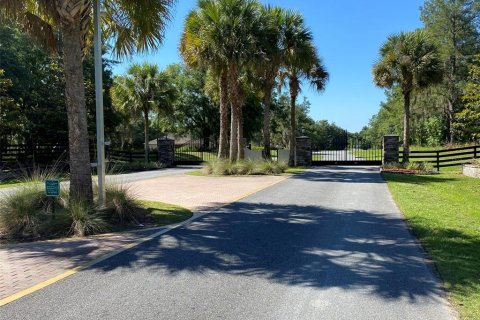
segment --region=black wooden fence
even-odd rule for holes
[[[4,166],[13,166],[17,164],[28,165],[47,165],[67,158],[67,147],[62,145],[28,145],[12,144],[10,145],[0,145],[0,164]]]
[[[110,150],[106,150],[106,159],[110,161],[133,162],[143,162],[145,159],[145,152],[142,150],[120,150],[112,149]],[[154,162],[158,161],[158,154],[157,150],[150,150],[149,155],[149,161]]]
[[[50,165],[60,161],[68,161],[68,151],[66,146],[56,145],[40,145],[36,146],[20,145],[0,145],[0,168],[14,167],[20,165],[27,167],[42,166]],[[410,162],[429,162],[438,170],[443,167],[457,166],[468,162],[475,158],[480,158],[480,145],[476,145],[466,147],[436,150],[414,151],[410,151]],[[200,163],[215,159],[217,155],[217,147],[216,145],[198,140],[175,145],[175,161],[177,164]],[[109,161],[134,162],[144,162],[144,150],[126,150],[106,149],[106,156]],[[158,154],[157,150],[151,150],[149,154],[149,159],[152,163],[158,161]],[[278,150],[272,150],[272,158],[276,160]],[[95,149],[91,148],[91,159],[95,159],[94,153]],[[400,162],[404,154],[400,150]]]
[[[468,162],[475,158],[480,157],[480,145],[476,145],[474,146],[437,150],[415,151],[410,151],[410,162],[429,162],[438,170],[443,167],[457,166]],[[402,161],[403,155],[402,151],[400,151],[400,161]]]

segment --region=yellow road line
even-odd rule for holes
[[[232,203],[237,202],[245,198],[263,190],[273,186],[288,179],[289,177],[284,178],[286,179],[279,180],[258,189],[220,206],[216,208],[213,208],[208,211],[199,213],[200,212],[194,213],[192,217],[184,221],[174,225],[168,226],[161,230],[151,235],[145,237],[136,242],[128,244],[119,249],[104,255],[84,265],[75,267],[47,280],[13,294],[4,298],[0,299],[0,307],[10,303],[21,298],[44,288],[88,268],[123,252],[133,248],[143,243],[153,239],[172,230],[189,224],[208,213],[226,206]]]

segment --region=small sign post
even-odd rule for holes
[[[45,180],[45,193],[47,197],[51,197],[52,201],[52,219],[56,218],[55,217],[55,197],[61,196],[60,195],[60,181],[55,179],[49,179]]]

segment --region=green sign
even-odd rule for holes
[[[60,194],[60,181],[58,180],[53,180],[49,179],[51,180],[45,180],[45,188],[46,196],[53,197],[58,197]]]

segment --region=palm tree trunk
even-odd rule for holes
[[[409,148],[410,144],[409,145],[410,135],[410,91],[406,92],[404,92],[404,123],[403,144],[403,163],[405,163],[409,162],[409,156],[410,152]]]
[[[69,134],[70,179],[70,201],[82,201],[92,205],[93,197],[91,173],[87,119],[86,105],[85,100],[85,92],[82,57],[82,34],[80,22],[76,23],[64,24],[62,29],[63,37],[63,56],[66,82],[65,87],[65,94],[67,111]]]
[[[238,142],[239,134],[238,136],[239,122],[239,103],[238,80],[238,72],[236,64],[232,64],[229,71],[229,86],[230,92],[231,114],[231,121],[230,144],[230,152],[229,157],[232,162],[237,160],[238,154]]]
[[[263,142],[264,148],[263,157],[268,160],[271,159],[271,147],[270,124],[270,112],[272,92],[273,86],[269,83],[265,86],[263,104],[264,104],[263,135]]]
[[[228,84],[227,73],[223,70],[219,77],[220,109],[220,126],[219,141],[218,158],[224,159],[228,158],[228,124],[229,126],[228,119],[228,96],[227,98],[228,90]]]
[[[238,109],[232,102],[231,109],[231,120],[230,141],[230,148],[229,159],[233,162],[237,160],[238,152]]]
[[[237,159],[241,160],[245,158],[245,153],[244,146],[245,148],[244,141],[244,135],[243,124],[244,120],[243,113],[243,104],[244,103],[240,102],[238,108],[238,123],[237,121],[238,129],[238,137],[237,141],[238,147],[237,145],[238,152]]]
[[[290,81],[290,108],[291,106],[290,115],[290,148],[288,165],[291,167],[295,167],[296,139],[296,100],[298,93],[296,86]]]
[[[148,164],[149,162],[149,139],[148,130],[149,126],[148,109],[145,108],[143,111],[144,115],[144,138],[145,150],[144,148],[145,154],[145,164]]]

